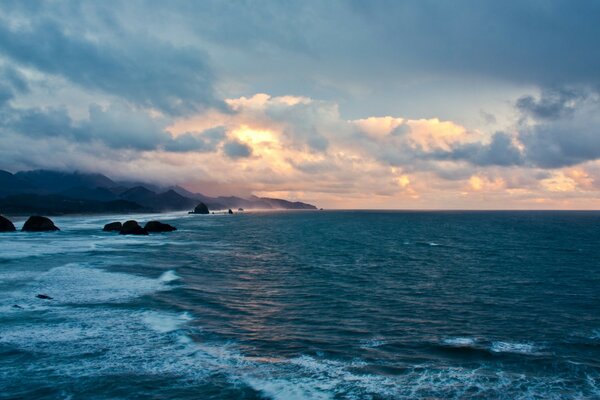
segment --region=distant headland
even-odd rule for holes
[[[314,205],[280,199],[251,196],[247,198],[232,196],[209,197],[200,193],[193,193],[179,186],[168,186],[162,187],[147,183],[127,183],[114,181],[106,176],[98,173],[63,172],[46,170],[37,170],[12,173],[0,169],[0,212],[4,214],[43,214],[48,215],[110,213],[143,213],[191,210],[201,201],[212,210],[242,209],[279,209],[312,210],[317,209]]]

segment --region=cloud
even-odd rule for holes
[[[462,144],[457,146],[450,151],[444,152],[434,152],[428,156],[440,160],[466,161],[477,166],[510,166],[523,165],[524,161],[523,155],[517,146],[515,146],[514,139],[508,134],[501,132],[497,132],[492,137],[490,143],[476,143]]]
[[[252,148],[248,144],[242,143],[236,140],[232,140],[227,142],[223,144],[223,152],[229,157],[233,159],[244,158],[250,157],[252,154]]]
[[[225,139],[226,135],[224,127],[214,127],[201,132],[191,133],[193,132],[187,132],[172,138],[168,140],[164,146],[164,150],[170,152],[215,152],[217,149],[219,144]]]
[[[45,74],[61,76],[68,81],[87,89],[111,94],[143,107],[154,108],[170,114],[184,114],[194,112],[205,106],[219,106],[219,101],[215,99],[213,87],[214,78],[205,54],[201,49],[189,46],[177,46],[146,34],[132,35],[116,26],[104,26],[98,35],[80,26],[77,30],[69,31],[59,22],[45,16],[47,14],[34,12],[27,17],[26,23],[8,23],[13,14],[5,15],[0,24],[0,52],[15,63],[32,68]],[[113,29],[119,30],[119,37],[108,37],[106,32]],[[64,18],[74,17],[67,14]]]
[[[541,96],[537,99],[530,95],[524,96],[519,98],[516,103],[516,107],[522,113],[524,117],[529,117],[540,120],[553,120],[572,116],[579,101],[585,99],[585,94],[573,89],[562,88],[543,91]]]

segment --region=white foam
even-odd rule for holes
[[[365,349],[376,348],[384,345],[388,343],[384,340],[376,338],[366,340],[362,342],[361,347],[361,348]]]
[[[246,383],[262,394],[272,399],[280,400],[322,400],[333,399],[334,395],[324,390],[320,390],[314,387],[309,383],[295,382],[283,379],[262,379],[249,377],[245,379]]]
[[[180,279],[180,277],[173,270],[169,270],[160,275],[161,276],[157,279],[161,282],[162,282],[166,283],[175,281]]]
[[[192,319],[188,313],[176,314],[171,314],[162,312],[148,311],[143,314],[142,319],[144,323],[157,332],[164,333],[175,331],[181,329],[186,323]]]
[[[473,346],[477,343],[477,339],[473,338],[465,337],[456,337],[452,338],[449,338],[442,340],[442,343],[449,346],[464,347],[468,347]]]
[[[11,293],[0,300],[0,304],[7,306],[18,304],[29,310],[64,304],[83,304],[118,303],[127,302],[134,298],[155,292],[170,289],[168,283],[178,278],[174,271],[166,271],[158,280],[129,274],[110,272],[84,264],[71,263],[63,266],[53,268],[41,274],[34,280],[24,287]],[[53,300],[39,300],[35,296],[41,293],[49,295]]]
[[[506,353],[529,354],[535,354],[537,350],[537,347],[530,343],[518,343],[497,341],[491,344],[490,351],[498,353]]]

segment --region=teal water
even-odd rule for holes
[[[176,214],[161,215],[159,219],[177,226],[179,231],[140,238],[101,232],[103,224],[123,217],[55,217],[61,232],[0,234],[0,398],[138,399],[414,399],[448,398],[475,399],[600,398],[600,212],[392,212],[328,211],[323,212],[281,212],[207,216]],[[35,298],[39,293],[51,295],[52,301]],[[139,222],[152,217],[140,214]]]

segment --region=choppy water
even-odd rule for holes
[[[159,217],[179,227],[177,232],[130,238],[100,231],[104,223],[124,217],[56,217],[61,233],[13,233],[0,235],[0,398],[69,398],[73,399],[138,398],[347,399],[482,398],[600,398],[600,213],[476,212],[285,212],[206,216],[171,214]],[[35,298],[42,292],[54,300]]]

